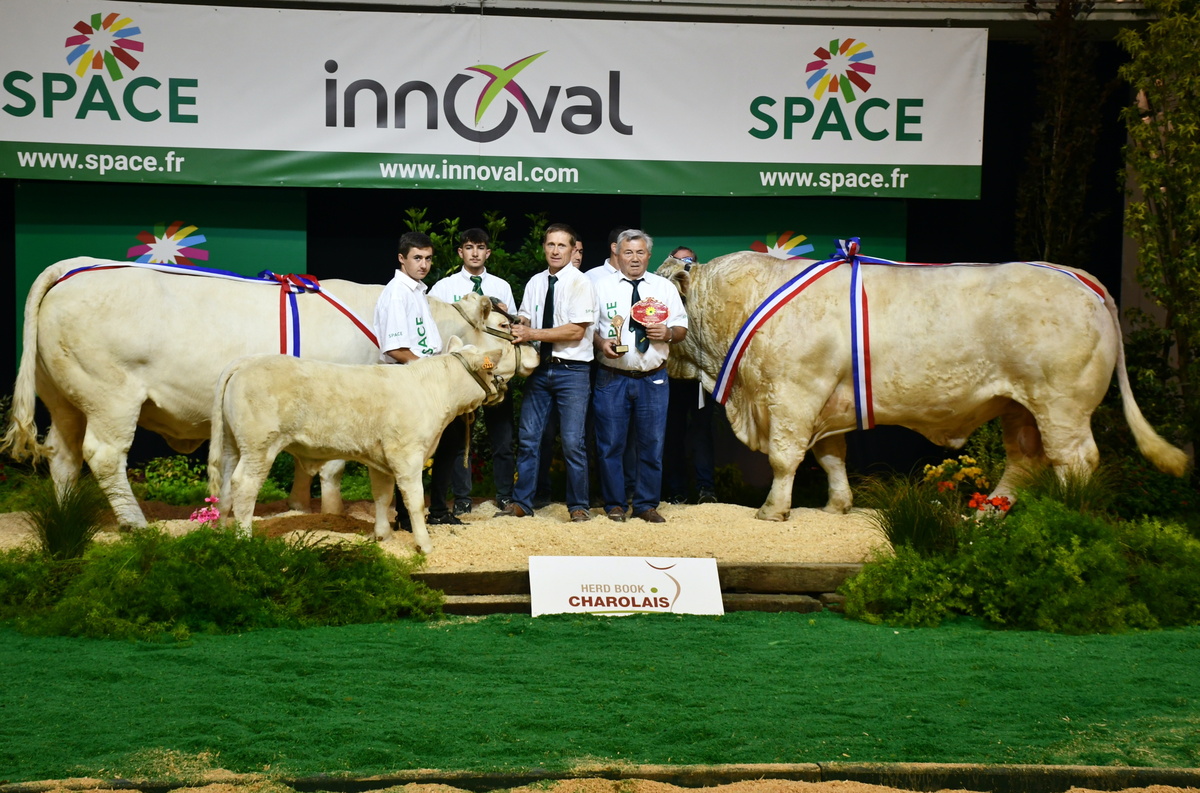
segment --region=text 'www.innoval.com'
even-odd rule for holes
[[[579,184],[579,170],[573,167],[544,167],[536,166],[527,168],[522,160],[510,165],[494,165],[467,163],[454,163],[444,159],[441,163],[413,163],[379,162],[381,177],[416,181],[443,180],[480,182],[519,182]]]

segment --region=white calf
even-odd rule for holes
[[[456,416],[501,399],[512,375],[528,376],[538,365],[533,348],[504,343],[502,350],[483,351],[452,337],[446,353],[403,365],[340,365],[279,355],[252,356],[236,360],[221,374],[214,397],[209,464],[210,481],[220,481],[222,517],[230,514],[248,533],[257,494],[278,452],[288,451],[300,465],[310,469],[330,459],[358,460],[369,467],[376,512],[375,536],[382,541],[392,534],[385,517],[394,484],[398,486],[411,519],[414,537],[422,553],[432,550],[424,518],[424,499],[421,475],[424,461],[432,455],[441,435]]]

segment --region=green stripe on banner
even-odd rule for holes
[[[743,196],[832,196],[977,199],[980,195],[981,167],[943,165],[690,162],[325,152],[266,151],[222,149],[108,146],[2,142],[0,146],[0,177],[9,178],[169,184],[388,188],[656,195]]]

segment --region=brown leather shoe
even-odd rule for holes
[[[617,522],[624,522],[626,519],[625,510],[620,507],[614,507],[606,511],[607,517],[611,520]]]
[[[570,518],[571,522],[585,522],[590,521],[592,517],[590,512],[588,510],[580,509],[575,509],[570,514]]]
[[[651,523],[666,523],[665,518],[662,517],[655,508],[650,508],[633,516]]]
[[[525,517],[531,514],[515,502],[510,502],[502,509],[496,512],[493,517]]]

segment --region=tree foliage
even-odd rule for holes
[[[1200,0],[1144,0],[1144,5],[1155,17],[1143,28],[1121,30],[1117,41],[1131,58],[1119,71],[1136,94],[1136,101],[1121,112],[1130,137],[1124,153],[1134,187],[1126,216],[1126,231],[1139,243],[1139,283],[1165,311],[1165,327],[1174,342],[1178,379],[1189,439],[1195,444],[1200,426],[1200,362],[1196,359],[1200,345]]]
[[[1087,199],[1096,155],[1104,102],[1110,90],[1099,77],[1097,46],[1085,37],[1085,20],[1094,7],[1094,0],[1027,0],[1026,11],[1046,17],[1039,21],[1040,38],[1033,51],[1037,66],[1036,99],[1039,115],[1032,128],[1031,139],[1018,189],[1016,214],[1017,250],[1019,257],[1084,267],[1091,257],[1091,244],[1101,215],[1089,209]]]

